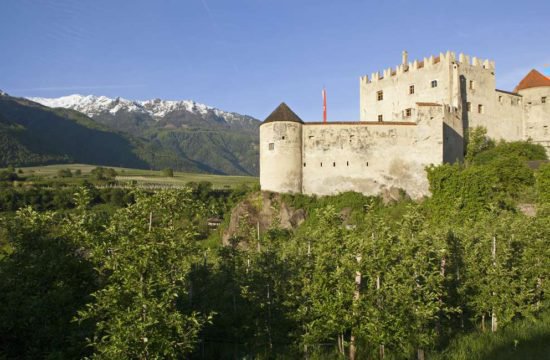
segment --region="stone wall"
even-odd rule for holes
[[[453,57],[442,54],[437,58],[431,57],[420,62],[416,61],[409,64],[398,66],[395,70],[389,69],[385,70],[382,75],[375,73],[370,77],[362,77],[360,81],[360,121],[378,121],[378,115],[383,115],[383,121],[410,121],[410,117],[406,116],[406,109],[415,109],[418,102],[433,102],[443,104],[449,104],[451,100],[451,92],[452,86],[450,72],[450,61]],[[380,90],[383,94],[383,100],[379,100],[377,95]],[[414,91],[411,95],[411,86],[414,86]],[[437,82],[432,88],[432,81]]]
[[[535,87],[532,88],[521,90],[520,93],[523,97],[525,126],[525,138],[530,139],[535,143],[543,145],[546,149],[549,156],[550,156],[550,87]],[[546,98],[544,103],[542,98]]]
[[[417,108],[416,123],[375,123],[362,122],[343,124],[304,124],[303,133],[303,178],[302,189],[305,194],[327,195],[348,191],[354,191],[373,195],[396,188],[403,188],[413,199],[429,194],[425,168],[428,164],[441,164],[443,160],[443,125],[444,107]]]

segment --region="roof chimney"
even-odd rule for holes
[[[402,63],[403,65],[407,65],[408,63],[408,53],[405,49],[402,53]]]

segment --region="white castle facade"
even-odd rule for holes
[[[409,63],[405,51],[400,66],[360,78],[360,122],[304,122],[283,103],[260,125],[260,182],[262,190],[284,193],[297,193],[326,195],[349,191],[376,194],[396,188],[404,189],[414,199],[429,193],[425,167],[431,164],[451,163],[463,160],[465,147],[464,135],[470,127],[484,126],[491,138],[511,141],[528,139],[544,146],[550,154],[550,79],[535,70],[531,71],[512,92],[498,90],[495,86],[495,64],[491,61],[449,52]]]

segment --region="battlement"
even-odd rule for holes
[[[476,67],[491,70],[495,70],[495,62],[491,60],[474,57],[460,53],[457,59],[455,52],[448,51],[445,53],[441,53],[437,56],[424,57],[422,60],[415,60],[408,63],[407,52],[404,50],[402,63],[394,68],[388,68],[384,70],[372,73],[370,77],[367,75],[360,77],[360,84],[366,84],[376,82],[399,75],[404,73],[417,71],[432,68],[440,63],[444,63],[448,64],[455,63],[461,65]]]

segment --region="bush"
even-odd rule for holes
[[[114,169],[110,168],[97,167],[91,171],[91,173],[96,180],[112,180],[117,176],[117,172]]]
[[[535,175],[536,179],[536,187],[537,199],[540,204],[550,204],[550,163],[547,163],[540,166],[538,170]]]
[[[527,141],[506,142],[502,141],[496,146],[480,152],[473,157],[473,164],[480,165],[489,164],[502,158],[516,157],[524,161],[537,160],[546,160],[547,158],[546,152],[543,146],[538,144],[534,144]]]
[[[57,176],[61,178],[65,178],[72,177],[73,175],[70,169],[61,169],[57,171]]]
[[[172,177],[174,176],[174,172],[172,168],[166,168],[162,170],[162,175],[166,177]]]

